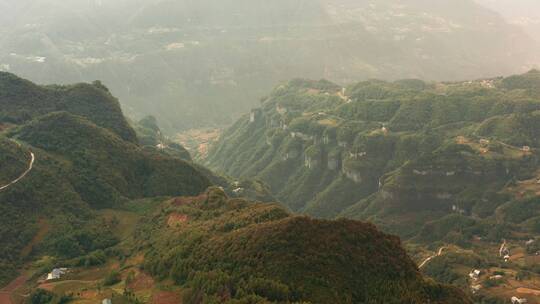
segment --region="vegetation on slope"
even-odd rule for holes
[[[372,220],[386,229],[405,237],[411,237],[417,234],[426,222],[439,219],[454,212],[486,218],[494,215],[497,207],[513,198],[495,194],[513,182],[532,179],[538,166],[540,102],[536,88],[540,87],[539,72],[534,70],[528,73],[511,77],[452,83],[426,83],[419,80],[404,80],[391,83],[374,80],[358,83],[342,89],[325,81],[296,80],[278,87],[263,102],[261,108],[255,109],[223,133],[219,142],[212,147],[206,162],[211,168],[235,176],[260,179],[268,184],[276,197],[295,211],[328,218],[340,216]]]
[[[315,303],[426,303],[468,303],[465,296],[456,290],[422,279],[413,263],[402,248],[398,238],[381,233],[372,225],[349,220],[330,221],[290,215],[277,205],[256,204],[240,199],[229,199],[222,190],[213,187],[203,196],[191,199],[181,198],[173,200],[152,216],[137,234],[138,248],[148,248],[143,268],[161,279],[171,278],[178,284],[191,288],[184,295],[184,303],[205,303],[216,302],[239,303],[276,303],[305,301]]]

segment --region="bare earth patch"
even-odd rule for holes
[[[181,304],[182,302],[180,295],[174,292],[162,291],[161,291],[154,293],[154,294],[152,298],[152,304]]]
[[[154,279],[150,276],[144,273],[141,272],[136,275],[134,281],[129,284],[129,288],[134,291],[139,291],[153,288],[154,284]]]
[[[174,213],[168,216],[167,225],[172,228],[176,227],[188,221],[188,216],[183,214],[178,213]]]
[[[527,288],[517,288],[517,290],[516,291],[521,294],[525,294],[530,295],[540,296],[540,290],[531,289]]]

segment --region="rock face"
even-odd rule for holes
[[[498,192],[512,180],[529,179],[538,166],[536,149],[540,148],[540,89],[540,72],[532,71],[526,74],[496,79],[450,83],[426,83],[415,80],[405,80],[392,83],[377,81],[363,82],[347,87],[345,101],[342,97],[342,87],[323,81],[296,80],[279,87],[264,101],[260,110],[263,117],[279,117],[287,131],[269,124],[249,126],[249,119],[245,116],[226,132],[229,136],[211,149],[207,162],[208,166],[232,175],[257,178],[269,184],[278,199],[294,210],[322,217],[344,216],[360,219],[376,218],[381,224],[398,233],[406,231],[400,227],[409,225],[409,234],[422,228],[423,222],[411,224],[397,214],[408,214],[411,218],[422,212],[425,221],[435,220],[451,213],[453,205],[459,206],[460,213],[487,216],[492,214],[501,201],[485,198],[489,193]],[[273,144],[269,149],[260,133],[270,137]],[[276,111],[284,107],[288,109],[285,116]],[[523,146],[531,147],[528,152],[523,152]]]

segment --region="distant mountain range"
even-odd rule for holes
[[[538,62],[538,49],[530,38],[496,14],[468,0],[436,1],[414,0],[404,2],[335,0],[255,1],[238,0],[210,1],[125,0],[119,1],[67,1],[33,0],[15,1],[1,0],[0,5],[0,69],[12,71],[39,83],[70,83],[74,81],[102,80],[121,101],[129,116],[155,115],[167,131],[196,127],[229,124],[247,110],[257,104],[256,100],[278,83],[296,77],[316,79],[325,78],[341,84],[348,84],[360,79],[375,78],[390,80],[409,78],[440,80],[474,79],[526,71]]]
[[[540,42],[540,2],[533,0],[516,0],[512,1],[504,0],[474,0],[479,3],[501,14],[509,23],[520,27],[536,40]]]

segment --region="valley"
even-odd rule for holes
[[[540,49],[537,4],[532,0],[195,0],[0,0],[0,304],[509,304],[540,304]]]
[[[377,302],[396,303],[403,301],[414,303],[471,303],[465,293],[457,288],[425,278],[402,246],[399,238],[379,231],[374,225],[353,220],[327,220],[295,215],[278,203],[261,203],[275,201],[267,186],[260,181],[242,178],[234,179],[217,174],[192,161],[185,149],[162,133],[155,118],[150,116],[137,121],[128,121],[123,115],[118,101],[101,82],[63,86],[40,86],[8,73],[0,73],[0,166],[0,179],[10,185],[0,190],[0,269],[1,299],[6,303],[93,303],[109,299],[117,303],[199,303],[203,302],[258,303],[304,302],[323,303]]]

